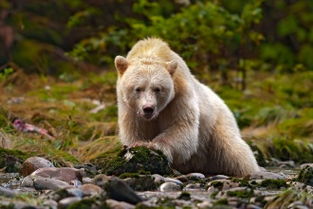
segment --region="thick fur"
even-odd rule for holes
[[[201,83],[194,77],[181,57],[170,49],[166,43],[159,39],[149,38],[136,43],[126,57],[117,56],[115,63],[119,76],[117,83],[118,111],[119,132],[122,143],[128,146],[135,146],[142,145],[159,149],[165,154],[172,163],[173,167],[182,173],[197,172],[208,174],[223,174],[235,176],[245,176],[259,171],[259,167],[251,150],[245,141],[241,138],[239,129],[232,113],[220,97],[209,88]],[[152,93],[146,95],[151,99],[145,99],[142,104],[136,100],[141,100],[141,96],[133,96],[133,85],[144,80],[149,83],[150,78],[161,85],[165,85],[167,90],[166,98],[156,96]],[[152,105],[162,100],[155,117],[150,120],[146,120],[139,114],[141,106],[149,100]],[[163,79],[154,79],[154,77],[161,78]]]

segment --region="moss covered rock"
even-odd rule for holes
[[[166,157],[161,151],[153,150],[149,149],[145,147],[136,147],[132,148],[125,148],[119,152],[115,152],[105,153],[100,156],[92,162],[101,168],[103,172],[109,175],[114,175],[118,176],[124,173],[147,173],[164,175],[168,175],[172,173],[169,162]]]
[[[313,166],[307,166],[301,170],[297,179],[299,181],[303,183],[307,184],[311,186],[313,186]]]
[[[21,167],[22,164],[30,155],[18,150],[12,150],[8,149],[0,148],[0,169],[5,167],[5,171],[8,172],[18,172]]]

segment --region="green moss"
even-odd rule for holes
[[[265,187],[269,189],[280,189],[282,187],[287,187],[287,184],[285,180],[281,179],[267,179],[263,180],[260,184],[260,186]]]
[[[220,181],[216,180],[218,181],[213,181],[209,184],[215,188],[222,189],[222,188],[224,184],[222,181]]]
[[[126,178],[139,178],[140,177],[139,173],[124,173],[120,175],[119,174],[119,178],[123,179]]]
[[[303,183],[307,184],[311,186],[313,186],[313,167],[311,166],[307,166],[301,170],[298,176],[297,180]]]
[[[231,191],[227,191],[227,195],[233,197],[245,198],[249,198],[253,196],[254,193],[253,190],[249,189],[243,189],[245,190]]]
[[[147,148],[143,147],[136,147],[132,148],[125,148],[117,153],[117,150],[109,153],[105,153],[92,162],[102,168],[103,172],[109,175],[114,175],[118,176],[124,173],[137,173],[141,171],[160,174],[162,175],[171,174],[171,170],[169,166],[169,162],[165,156],[161,151],[151,150]],[[125,156],[131,156],[127,160]]]
[[[23,152],[18,150],[14,150],[6,149],[0,147],[0,168],[4,168],[5,166],[5,171],[8,172],[18,172],[22,162],[26,160],[27,158],[31,156],[31,154],[27,154]]]
[[[225,198],[221,198],[223,199],[220,199],[214,202],[214,205],[227,205],[228,204],[228,200]]]

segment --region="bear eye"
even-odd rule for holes
[[[154,88],[153,91],[157,93],[161,91],[162,90],[158,87]]]
[[[136,87],[135,90],[137,93],[142,91],[143,90],[139,87]]]

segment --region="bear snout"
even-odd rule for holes
[[[153,117],[155,109],[153,106],[144,106],[142,110],[143,110],[143,115],[145,119],[151,119]]]

